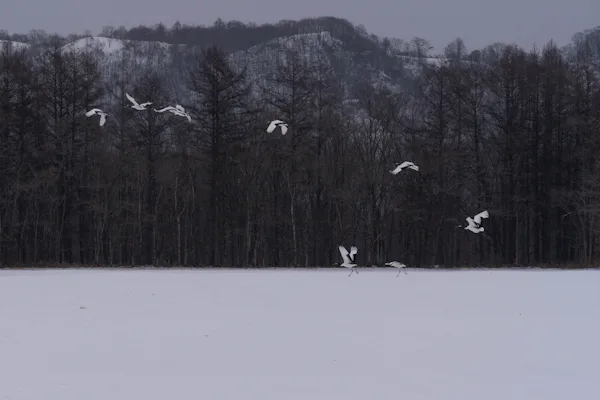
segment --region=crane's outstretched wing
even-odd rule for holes
[[[158,113],[162,113],[166,111],[172,112],[177,111],[178,111],[175,107],[169,106],[159,109],[153,109],[154,111]]]
[[[489,214],[487,210],[484,211],[474,216],[473,220],[478,224],[482,224],[481,223],[482,218],[489,218]]]
[[[272,120],[267,129],[267,133],[272,133],[278,125],[279,124],[283,123],[283,121],[279,120]]]
[[[349,254],[351,261],[354,262],[355,258],[355,257],[358,251],[357,248],[358,247],[352,246]]]
[[[350,259],[349,254],[345,247],[340,245],[339,248],[340,253],[345,264],[351,264],[351,260]]]
[[[126,96],[129,101],[135,106],[139,106],[139,105],[135,99],[127,93],[126,92]]]
[[[101,112],[102,110],[98,108],[94,108],[85,113],[86,118],[87,117],[89,117],[93,115],[98,112]]]
[[[418,171],[418,167],[413,163],[409,161],[404,161],[395,168],[394,170],[390,171],[391,173],[395,175],[397,174],[405,168],[410,168]]]

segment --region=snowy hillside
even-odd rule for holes
[[[62,51],[72,51],[77,52],[81,51],[94,52],[98,57],[106,78],[110,78],[112,74],[124,71],[132,74],[134,78],[148,71],[155,73],[164,78],[170,78],[186,71],[190,64],[195,60],[201,49],[197,46],[190,46],[158,42],[125,40],[102,37],[87,37],[63,46]],[[176,79],[175,84],[182,84]]]
[[[30,47],[30,44],[21,42],[12,41],[4,40],[0,40],[0,49],[3,49],[7,47],[5,46],[10,46],[11,48],[15,50],[26,49]]]
[[[288,63],[292,57],[298,57],[302,64],[309,65],[319,62],[323,62],[332,68],[337,78],[341,78],[348,89],[358,82],[367,82],[374,86],[382,86],[395,90],[402,87],[403,80],[391,76],[398,73],[397,66],[407,64],[406,57],[396,57],[396,63],[388,56],[387,65],[396,64],[395,70],[389,71],[378,61],[370,58],[370,52],[360,52],[352,51],[351,46],[327,32],[327,31],[315,33],[308,33],[276,38],[240,51],[230,54],[229,59],[235,68],[247,67],[248,78],[250,82],[264,84],[271,77],[280,63]],[[103,72],[108,79],[119,71],[127,71],[134,77],[146,71],[152,71],[169,80],[169,84],[175,91],[179,91],[185,82],[188,70],[193,66],[202,50],[200,46],[173,44],[159,42],[124,40],[96,36],[77,40],[64,46],[62,51],[93,51],[99,59]],[[406,68],[406,71],[400,71],[400,76],[410,79],[414,76],[413,68]]]
[[[138,41],[117,39],[102,37],[87,37],[68,44],[62,47],[62,51],[69,52],[92,52],[97,58],[107,86],[110,90],[112,80],[121,79],[131,86],[135,86],[137,80],[147,73],[155,74],[161,78],[166,90],[184,102],[187,100],[187,93],[184,89],[190,67],[195,63],[202,49],[198,46],[181,45],[154,41]],[[115,99],[108,96],[105,102],[111,102]]]
[[[102,51],[106,55],[116,54],[132,44],[132,41],[107,38],[103,37],[87,37],[68,44],[61,49],[64,51],[84,51],[92,49],[97,49]],[[157,42],[157,47],[166,47],[164,43]]]
[[[291,65],[295,60],[300,64],[299,68],[308,68],[320,64],[332,70],[336,76],[342,77],[348,86],[351,77],[350,72],[357,69],[353,59],[353,54],[344,48],[343,42],[333,37],[327,31],[318,33],[309,33],[277,38],[255,46],[243,51],[239,51],[229,55],[229,59],[232,65],[239,70],[245,67],[250,80],[260,86],[266,86],[272,83],[278,67]]]
[[[237,66],[247,66],[248,73],[253,76],[266,76],[273,73],[280,63],[284,65],[290,62],[291,53],[297,55],[299,59],[308,64],[322,61],[331,67],[334,59],[346,63],[350,63],[352,55],[344,49],[343,44],[339,39],[334,38],[327,32],[304,34],[277,38],[243,51],[236,52],[230,55],[230,61]]]
[[[395,90],[399,88],[400,82],[393,80],[385,71],[373,67],[368,61],[349,50],[343,41],[332,36],[329,32],[324,32],[300,34],[277,38],[251,48],[231,54],[230,59],[233,65],[240,67],[246,66],[248,74],[254,82],[260,82],[264,85],[273,76],[278,66],[289,64],[295,55],[301,63],[309,67],[322,63],[333,70],[336,77],[341,78],[345,85],[348,92],[356,82],[367,82],[374,87],[383,87]]]

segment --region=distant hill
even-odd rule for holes
[[[215,45],[226,51],[233,66],[238,69],[246,67],[249,80],[254,83],[264,85],[280,63],[284,63],[292,57],[296,57],[303,63],[322,63],[333,70],[336,77],[343,82],[348,98],[352,97],[355,88],[367,84],[374,87],[384,87],[393,91],[412,89],[421,66],[441,64],[448,61],[443,57],[430,56],[427,40],[420,39],[422,48],[417,44],[394,38],[380,38],[367,32],[361,25],[356,26],[344,19],[331,17],[301,19],[297,21],[283,20],[276,24],[255,25],[234,21],[217,20],[213,26],[189,26],[176,23],[170,29],[161,24],[151,27],[140,26],[131,29],[106,27],[99,36],[70,35],[66,38],[53,37],[62,51],[90,51],[96,53],[106,79],[116,70],[126,68],[131,71],[132,76],[150,70],[162,76],[174,92],[184,94],[182,88],[186,81],[189,68],[196,62],[204,47]],[[13,49],[27,49],[33,53],[47,40],[35,30],[35,35],[13,35],[11,45]],[[485,49],[475,50],[465,55],[467,60],[492,60],[501,44],[494,44]],[[600,29],[596,28],[574,35],[580,39],[599,34]],[[572,53],[573,45],[564,47],[565,53]],[[8,46],[9,40],[0,40],[0,45]]]
[[[169,30],[159,25],[153,28],[139,27],[126,31],[108,28],[99,36],[59,38],[61,51],[90,51],[96,54],[107,80],[115,69],[125,66],[133,72],[150,69],[167,79],[174,90],[178,92],[185,80],[189,69],[206,46],[217,45],[228,53],[233,66],[237,68],[247,67],[248,79],[254,83],[264,83],[277,67],[278,62],[283,62],[291,57],[298,57],[304,63],[320,62],[332,68],[337,78],[343,82],[350,97],[355,86],[365,84],[397,90],[410,87],[415,77],[417,59],[411,55],[405,42],[397,40],[381,39],[342,19],[329,17],[294,21],[283,21],[274,25],[253,26],[237,22],[217,23],[212,27],[189,27],[176,24]],[[27,48],[34,53],[41,43],[29,43],[13,41],[12,46],[16,49]],[[427,62],[440,62],[435,58],[427,57],[420,60]]]

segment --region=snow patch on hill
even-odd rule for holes
[[[275,85],[273,78],[280,65],[285,66],[296,60],[300,66],[311,68],[319,64],[324,65],[331,69],[336,77],[342,80],[345,92],[352,98],[353,86],[357,83],[368,83],[374,87],[385,88],[395,91],[401,90],[403,85],[398,79],[394,71],[388,71],[376,60],[352,50],[351,45],[335,37],[330,32],[325,31],[305,33],[288,36],[278,37],[255,46],[228,55],[228,60],[237,71],[246,68],[247,80],[252,83],[254,96],[262,94],[261,87]],[[126,81],[132,84],[146,72],[154,73],[163,78],[167,88],[179,97],[184,95],[188,71],[197,63],[202,47],[193,45],[171,44],[163,42],[126,40],[97,36],[91,36],[66,44],[60,50],[64,52],[92,52],[98,59],[103,76],[109,81],[126,74]],[[408,56],[396,55],[397,69],[404,69],[404,76],[416,75],[420,69],[416,60]],[[440,59],[428,58],[420,61],[430,64],[440,63]]]
[[[343,48],[343,42],[335,38],[328,32],[319,32],[280,37],[271,40],[251,47],[246,50],[233,53],[228,57],[231,63],[237,66],[247,66],[248,70],[259,75],[263,75],[274,72],[278,64],[283,63],[284,65],[291,61],[289,58],[292,53],[298,55],[300,60],[309,64],[316,61],[325,61],[330,64],[330,60],[323,56],[327,53],[331,53],[336,56],[346,58],[350,55]]]
[[[199,46],[176,44],[154,41],[135,41],[96,36],[79,39],[60,48],[64,52],[90,52],[97,57],[101,71],[107,82],[117,77],[125,78],[128,83],[134,85],[137,79],[148,73],[155,74],[163,80],[166,88],[172,92],[177,93],[184,84],[187,77],[187,72],[197,59],[197,54],[201,51]]]
[[[147,42],[117,39],[96,36],[79,39],[62,47],[62,51],[86,51],[90,49],[99,49],[106,55],[113,54],[123,50],[142,45],[143,46],[147,46],[151,43],[153,47],[159,47],[167,49],[171,45],[163,42]]]
[[[9,46],[14,50],[28,49],[31,45],[28,43],[19,42],[7,40],[0,40],[0,49],[4,49],[7,46]]]

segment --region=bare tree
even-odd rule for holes
[[[241,127],[247,115],[246,103],[249,92],[249,86],[245,81],[245,75],[244,71],[238,73],[234,71],[227,61],[224,53],[216,47],[210,47],[205,50],[202,58],[190,74],[190,89],[196,104],[194,108],[194,115],[197,121],[196,136],[201,149],[208,152],[210,159],[208,167],[209,175],[209,188],[210,192],[208,213],[211,236],[206,238],[210,244],[209,251],[209,264],[214,265],[220,265],[224,262],[225,251],[222,239],[225,232],[225,225],[227,217],[223,214],[223,202],[226,174],[226,166],[229,162],[228,153],[233,143],[240,140],[244,131]]]

